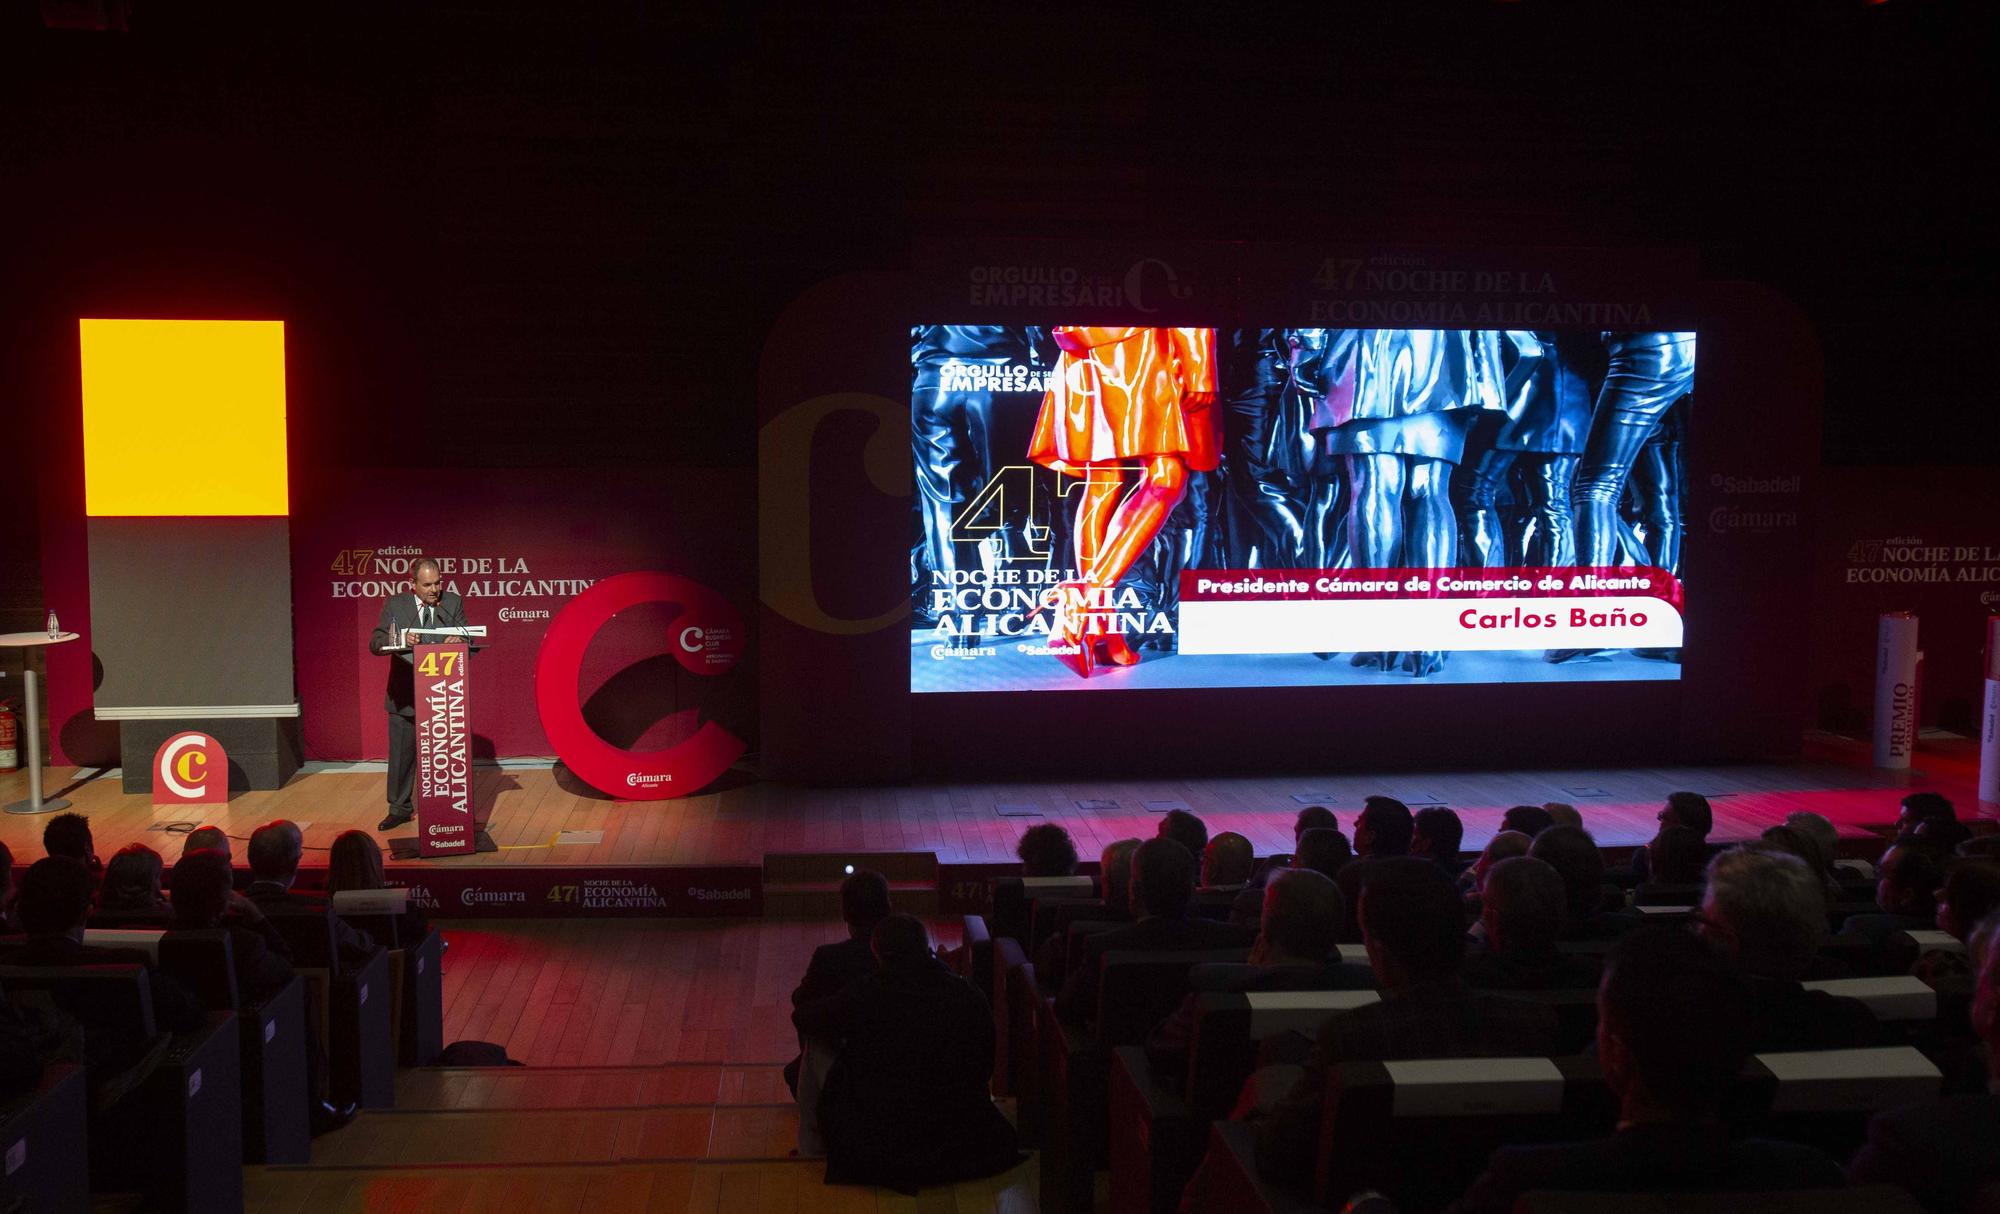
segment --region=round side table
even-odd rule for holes
[[[28,815],[59,811],[68,808],[70,803],[66,799],[43,800],[43,775],[40,737],[42,713],[39,698],[38,653],[24,654],[24,698],[21,730],[25,737],[27,765],[29,774],[29,798],[3,806],[7,814]],[[53,636],[44,631],[0,634],[0,648],[38,649],[79,639],[80,633],[63,632]]]

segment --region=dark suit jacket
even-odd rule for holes
[[[267,920],[257,919],[253,925],[242,918],[230,916],[216,927],[228,933],[238,998],[244,1005],[261,1003],[284,986],[294,975],[289,959],[289,949]],[[175,921],[169,929],[192,928],[198,931],[204,926]]]
[[[381,656],[385,647],[395,643],[397,631],[416,627],[419,618],[417,601],[414,593],[403,593],[386,599],[369,643],[370,653]],[[394,653],[389,661],[384,710],[411,718],[414,714],[414,667],[412,653]],[[446,590],[441,595],[435,610],[435,624],[439,626],[463,626],[467,625],[462,598]]]
[[[1903,1107],[1876,1114],[1869,1123],[1867,1137],[1846,1171],[1853,1184],[1891,1183],[1908,1190],[1931,1211],[1962,1211],[1971,1207],[1973,1194],[1980,1186],[2000,1180],[2000,1093],[1953,1096],[1936,1102]]]
[[[1752,997],[1752,1049],[1756,1052],[1787,1052],[1870,1047],[1895,1043],[1895,1036],[1858,1000],[1805,989],[1799,982],[1751,977],[1745,979]]]
[[[1662,1124],[1626,1128],[1606,1138],[1581,1142],[1503,1147],[1491,1156],[1486,1170],[1451,1208],[1452,1214],[1509,1214],[1520,1194],[1537,1189],[1596,1192],[1769,1191],[1841,1186],[1844,1178],[1835,1162],[1812,1148],[1781,1141],[1748,1139],[1731,1142],[1721,1127]]]
[[[1131,924],[1097,934],[1088,940],[1085,960],[1076,973],[1068,975],[1056,999],[1057,1014],[1066,1022],[1082,1026],[1097,1014],[1100,959],[1105,953],[1116,950],[1129,951],[1168,952],[1248,947],[1255,940],[1256,930],[1222,922],[1189,917],[1175,919],[1151,916]]]
[[[929,958],[919,965],[867,975],[831,997],[799,1007],[798,1028],[815,1039],[841,1043],[817,1109],[828,1152],[826,1178],[829,1183],[881,1184],[903,1191],[998,1173],[1019,1160],[1015,1131],[993,1104],[987,1090],[995,1049],[990,1005],[975,987]]]
[[[1343,1062],[1479,1057],[1547,1057],[1555,1046],[1557,1025],[1552,1007],[1470,990],[1454,979],[1385,996],[1380,1002],[1337,1014],[1322,1024],[1297,1086],[1254,1126],[1258,1167],[1268,1176],[1292,1183],[1310,1176],[1317,1151],[1320,1121],[1329,1073]]]
[[[335,916],[333,920],[335,942],[339,952],[340,965],[343,970],[359,968],[370,960],[377,946],[371,935]],[[296,893],[273,882],[254,881],[245,892],[245,897],[263,909],[278,907],[303,907],[325,909],[330,905],[327,899],[313,895]]]
[[[1364,990],[1375,989],[1375,976],[1368,965],[1332,961],[1321,965],[1262,966],[1245,963],[1203,963],[1189,972],[1189,994],[1178,1008],[1157,1025],[1144,1043],[1146,1052],[1156,1072],[1177,1085],[1185,1076],[1191,1047],[1199,993],[1225,992]]]
[[[868,939],[850,938],[819,946],[814,950],[805,973],[791,995],[795,1027],[800,1027],[800,1008],[838,994],[855,980],[875,972],[876,967]]]

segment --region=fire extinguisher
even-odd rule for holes
[[[19,755],[17,719],[14,715],[11,705],[5,702],[0,702],[0,773],[16,771],[19,765]]]

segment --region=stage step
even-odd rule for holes
[[[1021,1214],[1036,1209],[1037,1159],[1032,1155],[1022,1165],[995,1177],[927,1191],[916,1199],[881,1190],[825,1186],[822,1161],[623,1163],[565,1166],[487,1166],[432,1170],[370,1167],[246,1168],[246,1214],[376,1214],[381,1211],[586,1211],[607,1214],[720,1214],[737,1211],[851,1211],[857,1214],[927,1210]]]
[[[710,1104],[629,1108],[433,1111],[373,1110],[362,1112],[351,1125],[315,1140],[311,1163],[321,1167],[368,1166],[422,1167],[479,1164],[567,1164],[669,1161],[785,1159],[796,1145],[796,1109],[788,1104],[725,1106]]]
[[[763,892],[763,916],[768,919],[792,919],[839,920],[841,916],[838,881],[809,883],[765,884]],[[937,916],[939,903],[938,891],[935,883],[901,882],[890,882],[891,902],[894,910],[929,918]]]
[[[850,871],[871,870],[881,873],[890,883],[892,902],[896,910],[928,917],[937,914],[939,867],[935,852],[839,851],[803,853],[767,853],[764,859],[764,915],[768,918],[840,918],[839,886]]]
[[[397,1078],[397,1111],[482,1111],[641,1108],[670,1105],[754,1106],[782,1104],[792,1099],[778,1064],[726,1065],[704,1064],[673,1064],[661,1066],[427,1068],[402,1071]]]

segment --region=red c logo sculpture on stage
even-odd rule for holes
[[[609,744],[592,730],[584,718],[577,687],[585,652],[598,631],[618,612],[643,603],[677,604],[685,609],[675,621],[669,651],[691,673],[721,675],[733,666],[742,649],[742,625],[735,611],[723,597],[692,580],[660,572],[634,572],[603,579],[568,602],[551,622],[538,653],[535,675],[535,699],[542,726],[559,759],[585,783],[619,800],[652,800],[693,794],[717,778],[746,750],[746,743],[713,720],[705,721],[692,736],[669,748],[637,753]]]

